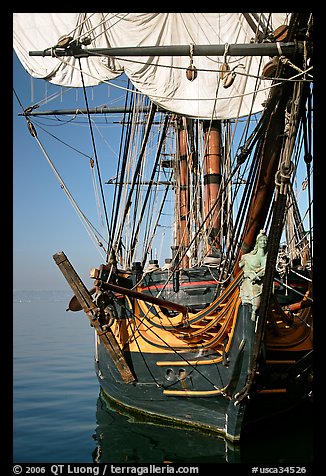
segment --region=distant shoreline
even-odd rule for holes
[[[55,301],[65,301],[70,300],[72,296],[72,292],[64,290],[13,290],[13,302],[18,303],[37,302],[50,301],[48,300]]]

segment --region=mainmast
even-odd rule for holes
[[[187,135],[187,127],[186,118],[182,117],[179,121],[178,128],[179,158],[178,162],[179,166],[180,189],[179,194],[179,198],[180,220],[177,228],[178,238],[178,246],[182,256],[189,245],[190,241],[189,216],[189,179],[188,158]],[[189,268],[189,257],[185,254],[181,262],[182,268]]]
[[[206,221],[206,227],[208,238],[207,252],[209,253],[220,249],[221,245],[220,227],[221,225],[220,206],[219,195],[221,179],[221,122],[217,120],[212,121],[203,121],[204,147],[204,185],[205,189],[204,216],[208,217]]]

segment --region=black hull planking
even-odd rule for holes
[[[249,390],[245,388],[248,376],[253,370],[252,351],[256,335],[257,324],[251,319],[251,305],[240,305],[231,344],[227,354],[222,355],[211,349],[182,352],[171,351],[162,353],[124,352],[125,357],[135,377],[135,382],[130,384],[124,382],[102,343],[98,343],[97,358],[95,364],[100,385],[106,396],[117,405],[123,407],[127,412],[136,413],[152,422],[159,421],[176,426],[189,426],[195,429],[217,433],[234,443],[239,441],[244,427],[253,422],[287,410],[306,398],[310,390],[309,374],[311,370],[311,363],[309,359],[300,366],[277,365],[270,369],[266,363],[266,359],[285,359],[282,353],[274,352],[271,357],[263,344],[260,360],[260,367],[253,385]],[[196,303],[201,289],[193,296],[192,305]],[[295,359],[300,361],[300,351]]]
[[[251,368],[251,354],[252,344],[255,334],[255,324],[251,319],[251,306],[240,306],[232,343],[227,358],[214,363],[214,360],[221,355],[207,351],[205,355],[201,351],[178,353],[125,353],[125,357],[136,378],[135,382],[131,384],[125,384],[103,345],[99,342],[96,364],[96,370],[100,384],[105,394],[116,403],[122,405],[131,411],[140,413],[154,419],[162,419],[170,423],[187,426],[219,433],[231,441],[239,441],[247,402],[247,398],[241,399],[237,397],[246,384],[247,376]],[[188,362],[198,361],[194,366]],[[172,366],[171,361],[178,364]],[[164,366],[164,361],[170,363]]]

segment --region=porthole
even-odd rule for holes
[[[174,370],[170,368],[171,369],[167,369],[166,372],[165,376],[166,380],[171,381],[175,380],[176,378],[176,376]]]
[[[186,370],[182,368],[180,370],[179,368],[178,375],[179,380],[184,380],[186,377]]]

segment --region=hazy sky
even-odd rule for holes
[[[21,108],[14,93],[13,98],[13,277],[13,289],[18,290],[65,290],[70,289],[65,279],[53,259],[53,254],[59,251],[64,251],[87,286],[92,287],[92,281],[88,276],[90,269],[101,264],[103,260],[98,249],[93,243],[62,189],[36,141],[28,131],[25,118],[19,115]],[[97,213],[89,164],[89,159],[73,150],[68,150],[57,141],[56,156],[52,156],[53,147],[46,148],[53,139],[38,128],[38,137],[79,205],[87,216],[97,217]],[[56,89],[52,84],[46,88],[44,81],[33,79],[27,74],[14,53],[13,64],[13,87],[24,108],[41,100],[46,92],[49,98]],[[59,109],[70,107],[85,107],[82,90],[67,93],[69,101],[63,103],[61,97],[44,105],[42,110]],[[70,143],[71,134],[80,133],[80,127],[84,128],[80,137],[80,150],[92,156],[92,150],[89,130],[85,121],[83,126],[70,127],[63,139]],[[107,86],[94,89],[89,99],[90,107],[106,104],[112,99]],[[39,125],[54,123],[52,128],[46,128],[56,135],[60,128],[64,130],[63,126],[49,117],[36,119]],[[112,178],[114,171],[109,169],[103,171],[103,181]],[[63,122],[68,119],[61,116]]]

